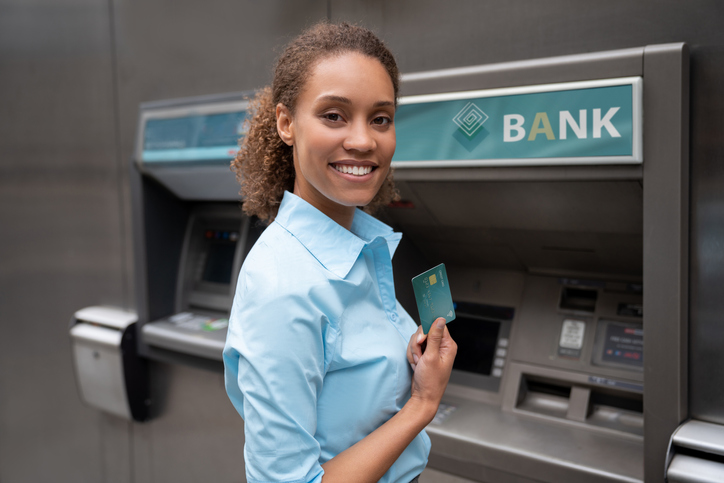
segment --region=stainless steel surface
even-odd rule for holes
[[[724,334],[722,319],[724,312],[724,299],[721,295],[724,284],[724,215],[724,173],[721,162],[724,157],[724,143],[721,136],[721,129],[717,127],[719,116],[724,110],[724,95],[720,95],[721,86],[724,81],[724,62],[720,61],[724,47],[724,39],[720,31],[717,42],[707,42],[693,46],[691,68],[691,234],[689,376],[690,397],[689,404],[690,417],[718,424],[724,424]],[[724,5],[717,4],[714,14],[724,16]]]
[[[644,364],[645,474],[648,481],[662,480],[668,440],[673,431],[688,416],[688,373],[689,285],[689,69],[688,47],[678,44],[647,48],[644,55],[644,66],[646,85],[644,96],[647,120],[644,127],[644,149],[646,160],[644,164],[644,246],[643,306],[646,329],[646,346]]]
[[[82,307],[102,303],[124,306],[127,302],[123,276],[123,239],[115,133],[108,3],[98,0],[46,1],[27,2],[3,0],[0,4],[0,308],[2,331],[0,338],[0,480],[4,483],[52,481],[119,481],[109,474],[113,468],[129,468],[128,454],[106,451],[116,438],[125,439],[130,425],[124,422],[109,430],[101,413],[83,405],[75,387],[68,323],[74,312]]]
[[[557,277],[529,276],[523,296],[525,304],[520,308],[514,330],[511,351],[512,359],[518,362],[566,370],[583,374],[594,374],[599,376],[624,379],[640,384],[646,382],[646,375],[639,371],[607,366],[596,366],[594,362],[596,329],[600,319],[612,319],[642,323],[640,318],[618,316],[617,311],[619,303],[641,303],[641,294],[625,292],[625,283],[607,282],[607,286],[599,288],[595,311],[588,313],[577,313],[559,309],[560,294],[563,286]],[[560,335],[561,325],[565,319],[571,318],[585,322],[580,358],[559,357],[556,352]]]
[[[621,378],[615,379],[590,377],[581,373],[557,370],[534,365],[515,363],[510,364],[507,383],[503,397],[502,406],[503,410],[556,424],[562,424],[612,436],[611,444],[615,444],[614,439],[632,440],[645,443],[643,437],[644,419],[640,412],[602,405],[596,407],[590,398],[593,391],[615,393],[620,397],[640,400],[641,384]],[[526,388],[529,380],[550,382],[558,386],[570,389],[570,395],[552,395]],[[579,392],[584,392],[585,401],[581,401]]]
[[[224,201],[240,199],[239,192],[239,184],[234,173],[227,167],[199,167],[195,168],[179,167],[172,169],[160,167],[158,168],[148,168],[147,171],[157,179],[163,183],[180,198],[190,200]]]
[[[151,422],[133,427],[132,459],[133,482],[174,483],[190,483],[211,481],[240,483],[246,481],[243,463],[244,429],[243,422],[229,402],[224,390],[223,375],[178,364],[158,364],[152,366],[152,387],[155,391],[157,415]]]
[[[724,464],[721,459],[724,454],[724,426],[695,420],[689,420],[676,429],[672,436],[667,456],[666,481],[670,483],[711,483],[724,481]]]
[[[458,462],[460,468],[468,468],[464,474],[449,467],[432,466],[468,478],[486,468],[540,481],[554,483],[570,481],[579,483],[598,482],[617,482],[640,483],[643,479],[643,445],[640,439],[619,439],[613,445],[610,435],[597,433],[570,425],[556,425],[521,415],[501,412],[499,408],[466,399],[446,396],[443,402],[457,407],[456,411],[440,425],[430,425],[427,429],[435,449],[435,458]]]
[[[455,68],[423,73],[412,73],[404,76],[405,86],[403,95],[413,95],[431,90],[442,92],[451,92],[470,89],[469,85],[476,82],[485,89],[498,87],[521,86],[532,84],[546,84],[550,82],[560,82],[577,81],[583,78],[595,78],[604,79],[634,75],[640,75],[640,64],[641,48],[606,52],[602,52],[591,55],[580,54],[552,58],[545,64],[535,61],[519,61],[469,67]]]
[[[713,461],[702,460],[698,458],[682,455],[676,455],[672,460],[667,473],[667,483],[719,483],[724,481],[724,464]]]
[[[422,483],[473,483],[472,480],[465,479],[457,477],[438,471],[431,469],[427,469],[420,475],[419,482]]]
[[[672,439],[672,443],[676,446],[695,450],[716,455],[724,455],[724,426],[693,420],[689,420],[676,430]]]
[[[504,180],[472,181],[464,177],[455,181],[406,181],[402,195],[415,206],[388,210],[396,225],[411,237],[422,252],[431,260],[443,260],[448,264],[507,270],[529,271],[555,269],[571,272],[582,272],[640,277],[642,270],[642,190],[639,181],[524,181]]]
[[[466,179],[470,181],[558,181],[562,180],[573,181],[609,181],[642,180],[642,166],[607,166],[603,167],[589,166],[572,166],[564,167],[556,166],[554,167],[522,167],[518,168],[502,167],[491,167],[484,170],[464,168],[453,168],[444,170],[434,169],[401,170],[395,172],[395,182],[422,181],[438,180],[438,181]]]
[[[211,359],[221,361],[226,337],[226,330],[221,330],[213,332],[185,331],[178,329],[175,325],[168,322],[161,321],[145,324],[142,329],[144,342],[152,346],[177,351]]]

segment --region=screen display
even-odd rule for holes
[[[606,323],[605,338],[601,358],[604,363],[609,362],[639,367],[643,367],[643,327],[607,321]]]
[[[487,376],[491,374],[492,367],[495,354],[500,326],[500,322],[471,317],[465,315],[458,312],[455,320],[447,326],[452,337],[458,345],[457,353],[453,367],[457,370],[465,371]]]
[[[204,233],[205,245],[205,260],[202,275],[202,281],[220,284],[229,284],[231,280],[234,258],[238,236],[238,232],[217,230],[208,230]]]

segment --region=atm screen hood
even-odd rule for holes
[[[387,209],[389,220],[408,237],[430,261],[443,260],[447,263],[473,267],[543,273],[585,273],[640,278],[643,270],[642,230],[643,222],[643,188],[633,172],[633,179],[613,180],[479,180],[444,181],[422,180],[398,181],[403,202]],[[400,169],[396,174],[402,178],[406,173]]]

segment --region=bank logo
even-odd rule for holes
[[[472,102],[468,102],[465,106],[452,120],[469,139],[476,135],[485,122],[487,121],[488,117],[481,109]]]

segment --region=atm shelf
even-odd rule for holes
[[[221,361],[226,337],[226,329],[213,332],[205,332],[190,330],[186,330],[166,321],[160,321],[145,324],[142,329],[142,336],[145,343],[152,346],[210,359]]]
[[[456,408],[442,423],[429,425],[426,429],[432,441],[431,467],[473,479],[479,478],[491,471],[509,473],[536,481],[555,483],[566,481],[574,481],[578,483],[643,483],[643,442],[566,425],[533,420],[503,411],[498,407],[460,398],[446,396],[442,402]]]

